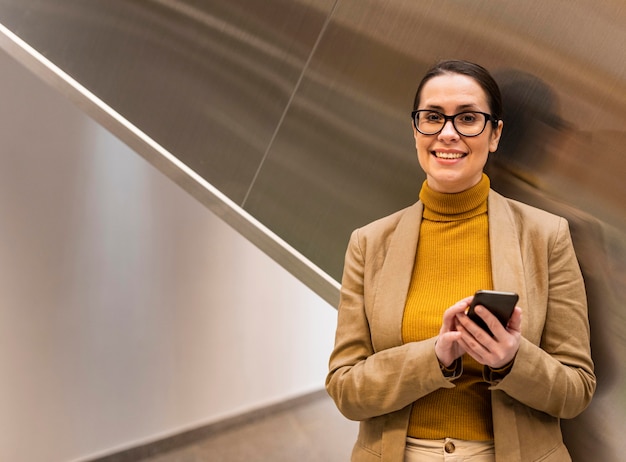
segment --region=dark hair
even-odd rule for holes
[[[482,87],[486,94],[491,113],[496,120],[495,125],[502,115],[502,97],[497,83],[488,71],[480,65],[471,62],[460,60],[447,60],[440,62],[427,71],[420,83],[416,92],[413,109],[417,111],[420,100],[422,89],[427,82],[434,77],[446,74],[459,74],[467,76],[473,79]]]

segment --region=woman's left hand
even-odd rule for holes
[[[476,309],[476,313],[484,320],[494,336],[492,337],[474,322],[464,313],[456,314],[456,328],[462,334],[458,341],[469,355],[481,364],[497,369],[504,367],[514,359],[520,346],[521,334],[521,321],[522,311],[520,307],[516,307],[506,327],[503,327],[497,318],[484,307],[479,305]]]

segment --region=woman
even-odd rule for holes
[[[575,417],[590,403],[595,387],[584,286],[565,219],[505,198],[490,190],[489,179],[482,172],[490,152],[496,151],[502,130],[500,91],[490,74],[483,67],[464,61],[443,61],[429,71],[418,86],[413,110],[413,128],[418,160],[426,175],[418,203],[353,232],[346,254],[335,345],[325,386],[340,410],[349,419],[362,421],[351,461],[428,461],[433,460],[504,461],[571,461],[561,437],[559,419]],[[485,307],[476,311],[493,333],[493,338],[465,315],[474,292],[485,288],[519,293],[519,304],[505,328]]]

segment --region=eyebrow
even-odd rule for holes
[[[474,111],[482,111],[474,104],[465,104],[457,106],[456,110],[459,111],[471,110]],[[430,109],[435,110],[441,112],[445,109],[441,106],[433,104],[426,106],[426,109]]]

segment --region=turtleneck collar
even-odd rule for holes
[[[487,212],[487,199],[490,187],[490,179],[483,173],[482,177],[479,183],[467,190],[457,193],[442,193],[434,191],[428,186],[427,181],[424,181],[419,197],[424,206],[423,218],[433,221],[455,221],[470,218],[481,214]]]

